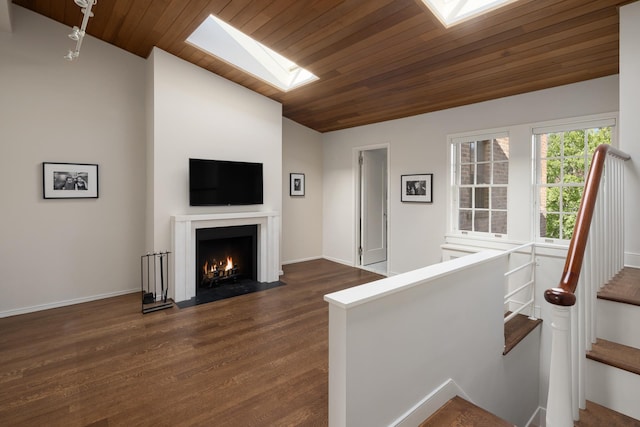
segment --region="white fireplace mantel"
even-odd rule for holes
[[[176,215],[171,217],[171,234],[173,277],[172,299],[176,302],[188,300],[196,296],[195,259],[195,237],[197,229],[249,225],[258,225],[258,268],[257,277],[259,282],[273,282],[279,280],[280,265],[279,267],[280,218],[278,212],[241,212],[235,213],[184,215]]]

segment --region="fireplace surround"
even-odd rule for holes
[[[196,230],[204,228],[231,227],[247,225],[257,225],[257,281],[262,282],[274,282],[279,280],[280,266],[279,262],[280,218],[278,212],[242,212],[239,213],[205,214],[191,215],[176,215],[171,217],[171,243],[173,255],[172,275],[173,283],[172,296],[175,302],[186,301],[196,296],[196,278],[194,265],[196,264]]]

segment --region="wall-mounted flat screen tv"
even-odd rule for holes
[[[195,159],[191,158],[189,162],[189,194],[191,206],[251,205],[263,203],[263,163],[255,163],[217,160]]]

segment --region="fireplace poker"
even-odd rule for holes
[[[161,287],[163,299],[166,304],[167,298],[167,293],[168,287],[167,285],[167,290],[165,290],[164,285],[164,273],[163,261],[164,253],[160,253],[160,269]]]

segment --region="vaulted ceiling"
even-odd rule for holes
[[[630,0],[521,0],[446,30],[420,0],[98,0],[86,33],[146,59],[154,46],[282,103],[284,117],[321,132],[341,129],[424,113],[600,77],[618,73],[619,7]],[[284,93],[187,44],[185,40],[209,14],[214,14],[317,75],[320,79],[312,84]],[[72,0],[14,0],[13,2],[71,27],[81,23],[81,9]]]

